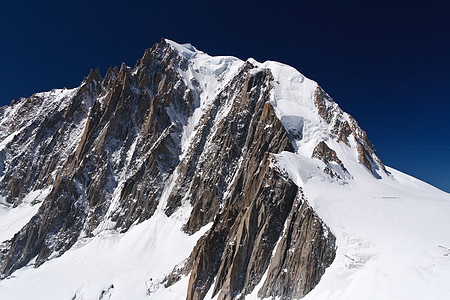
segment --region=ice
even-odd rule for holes
[[[299,116],[291,115],[283,115],[280,119],[284,127],[285,128],[297,139],[301,139],[303,135],[303,131],[304,121],[303,117]]]

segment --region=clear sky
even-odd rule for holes
[[[119,65],[122,61],[132,66],[145,50],[164,37],[182,43],[187,42],[212,55],[232,55],[244,59],[252,57],[259,61],[276,60],[293,66],[306,76],[318,82],[344,109],[356,118],[371,140],[384,163],[450,192],[450,0],[413,1],[239,1],[137,1],[25,1],[2,3],[0,10],[0,105],[6,105],[13,99],[56,88],[78,86],[90,69],[99,67],[103,75],[109,66]]]

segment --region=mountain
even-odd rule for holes
[[[367,135],[350,115],[344,112],[320,86],[291,67],[275,62],[243,61],[233,57],[212,57],[187,44],[182,45],[164,39],[145,52],[133,67],[110,68],[103,79],[98,70],[91,71],[78,88],[39,93],[0,108],[0,243],[0,298],[5,299],[291,299],[445,299],[450,291],[447,281],[450,275],[450,195],[383,164]]]

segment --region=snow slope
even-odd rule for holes
[[[357,166],[348,169],[356,178],[347,184],[332,182],[302,160],[297,154],[284,153],[279,156],[279,162],[303,188],[308,200],[318,214],[335,234],[338,248],[335,260],[325,273],[317,287],[304,299],[447,299],[450,291],[449,279],[450,273],[450,195],[394,169],[388,168],[392,175],[379,179],[371,178],[366,171],[357,173]]]
[[[450,292],[450,195],[416,179],[391,168],[377,179],[357,161],[356,140],[350,139],[350,147],[330,138],[331,127],[319,115],[313,99],[317,83],[305,77],[292,67],[275,62],[261,63],[248,59],[257,68],[269,68],[276,82],[270,101],[285,129],[298,131],[302,138],[295,140],[296,153],[284,152],[275,156],[277,167],[285,171],[298,186],[302,188],[309,203],[329,227],[337,239],[337,256],[318,285],[303,299],[448,299]],[[187,258],[200,236],[207,231],[208,226],[191,236],[184,233],[182,227],[189,217],[191,208],[187,203],[169,218],[164,213],[165,202],[163,198],[154,217],[133,227],[121,235],[107,226],[100,228],[94,238],[83,237],[65,254],[47,262],[38,268],[30,266],[21,269],[5,280],[0,281],[0,299],[185,299],[189,276],[167,289],[161,283],[174,267]],[[168,41],[178,52],[191,62],[189,68],[179,71],[188,86],[199,84],[201,92],[198,96],[197,108],[184,128],[181,149],[186,150],[201,117],[212,101],[245,62],[233,57],[211,57],[188,44],[182,45]],[[0,236],[2,241],[10,238],[37,210],[38,205],[25,204],[16,208],[2,207],[0,211]],[[351,175],[340,179],[332,178],[323,172],[324,162],[310,158],[314,147],[324,140],[337,154]],[[257,289],[246,299],[257,299]],[[343,119],[350,120],[350,116],[343,112]],[[165,188],[172,187],[170,180]]]
[[[34,191],[29,194],[23,199],[21,204],[17,207],[13,208],[11,204],[7,203],[5,199],[0,196],[0,243],[1,243],[9,239],[25,225],[38,210],[40,205],[45,198],[49,193],[51,189],[47,189]]]
[[[350,139],[351,148],[335,141],[329,137],[330,130],[324,122],[318,119],[312,99],[316,83],[306,78],[292,68],[271,62],[266,62],[260,67],[269,67],[279,83],[275,88],[272,102],[278,117],[283,121],[287,115],[300,117],[303,128],[303,139],[297,142],[297,153],[285,152],[277,156],[277,162],[303,190],[310,204],[336,236],[338,249],[335,261],[327,271],[319,284],[305,299],[447,299],[450,291],[450,195],[412,177],[391,168],[387,169],[390,174],[380,173],[382,179],[376,179],[356,161],[354,151],[355,141]],[[335,150],[353,178],[341,181],[331,179],[318,169],[321,165],[319,161],[310,159],[313,147],[322,140],[326,141],[331,148]],[[292,127],[292,122],[282,122],[286,128]],[[349,116],[344,112],[344,118],[349,121]],[[297,120],[292,118],[286,120]]]
[[[7,279],[0,281],[0,299],[86,299],[150,299],[180,299],[186,289],[177,285],[178,289],[163,290],[162,280],[172,271],[173,267],[183,261],[190,253],[199,237],[209,229],[209,224],[190,237],[181,230],[189,215],[190,207],[183,207],[168,219],[163,210],[164,205],[160,205],[152,218],[132,228],[123,235],[113,230],[105,230],[93,238],[82,238],[70,250],[60,257],[52,259],[38,268],[29,265],[19,270]],[[166,298],[169,292],[170,297]]]

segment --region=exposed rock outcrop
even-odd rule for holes
[[[333,261],[335,256],[335,238],[326,226],[309,205],[305,199],[303,193],[299,191],[293,205],[283,234],[271,262],[265,282],[258,294],[261,298],[274,297],[280,297],[280,299],[297,299],[301,298],[314,288],[319,281],[325,270]]]
[[[378,169],[388,174],[373,145],[369,140],[365,131],[362,130],[355,119],[349,115],[344,116],[344,113],[328,94],[318,85],[314,95],[314,103],[317,108],[318,113],[331,127],[331,137],[351,147],[349,139],[351,136],[357,148],[359,162],[365,166],[377,179],[381,176],[377,173]]]
[[[4,175],[0,182],[0,189],[6,198],[8,202],[18,205],[26,194],[33,190],[41,189],[54,183],[56,173],[61,169],[64,161],[74,150],[80,137],[79,133],[82,132],[86,117],[94,99],[98,97],[101,91],[101,79],[98,72],[92,71],[78,89],[70,91],[66,90],[54,90],[50,92],[36,94],[27,99],[22,99],[7,111],[3,116],[4,120],[1,125],[6,129],[3,134],[16,132],[8,146],[4,151],[4,160],[9,163],[3,167]],[[7,137],[2,135],[1,140]]]
[[[298,189],[295,183],[270,165],[270,153],[278,153],[285,150],[292,151],[289,135],[275,114],[271,105],[266,102],[269,96],[271,75],[265,71],[243,77],[240,73],[237,78],[246,78],[234,101],[229,115],[221,121],[211,140],[216,141],[217,149],[211,153],[215,156],[204,160],[198,172],[197,178],[189,188],[190,201],[195,205],[185,229],[190,233],[207,223],[203,216],[215,210],[214,218],[206,218],[206,221],[214,221],[212,228],[197,244],[183,270],[176,268],[169,278],[167,284],[173,284],[183,274],[191,274],[189,284],[187,299],[203,299],[209,290],[213,289],[213,295],[218,295],[219,299],[233,299],[239,295],[243,298],[254,289],[271,263],[271,256],[296,197]],[[313,270],[315,266],[309,266],[311,272],[317,272],[317,276],[304,279],[304,286],[300,289],[304,294],[317,283],[324,270],[333,260],[334,242],[323,237],[322,241],[331,241],[329,245],[319,245],[327,249],[327,256],[314,258],[324,266],[321,271]],[[222,174],[221,178],[233,178],[232,184],[225,182],[222,188],[227,193],[218,193],[216,188],[212,193],[206,189],[209,201],[204,201],[203,189],[207,186],[219,187],[221,182],[202,184],[215,176],[210,171],[220,173],[226,165],[237,166],[232,177]],[[319,228],[305,227],[305,231],[314,231]],[[266,291],[267,295],[278,295],[275,291]],[[323,224],[316,216],[315,224]],[[240,72],[247,72],[248,65]]]
[[[323,140],[314,148],[311,158],[316,158],[322,160],[325,164],[324,172],[333,177],[342,178],[336,171],[331,164],[333,162],[337,164],[340,168],[340,171],[349,175],[350,175],[341,160],[337,156],[336,152],[330,148],[328,146]]]
[[[20,193],[30,189],[30,185],[46,174],[56,174],[55,182],[45,181],[41,187],[52,184],[54,188],[42,205],[38,213],[12,240],[1,269],[3,274],[7,275],[26,264],[33,257],[37,255],[36,265],[42,264],[52,253],[61,254],[73,245],[82,231],[89,236],[105,218],[115,222],[115,227],[124,232],[131,224],[148,219],[154,212],[166,179],[178,163],[180,138],[183,123],[192,112],[192,95],[187,91],[183,81],[176,71],[179,61],[175,51],[164,41],[149,50],[150,59],[139,62],[137,73],[132,75],[129,68],[123,64],[117,74],[111,68],[102,82],[98,82],[100,76],[97,71],[92,71],[75,92],[66,108],[53,115],[51,111],[43,122],[25,128],[26,133],[37,128],[38,134],[31,137],[31,143],[43,144],[53,157],[41,152],[32,151],[27,153],[31,158],[42,155],[37,164],[29,162],[27,157],[14,156],[24,168],[8,168],[3,180],[9,188],[9,197],[20,200]],[[78,120],[85,120],[84,131],[72,148],[63,149],[68,157],[64,160],[55,144],[58,139],[66,140],[72,133],[73,122],[67,123],[79,115]],[[98,97],[89,111],[75,108],[84,101],[88,103],[88,97]],[[150,85],[141,90],[136,87],[144,76],[149,79]],[[53,143],[47,144],[49,139],[38,132],[52,136]],[[178,118],[170,117],[171,112],[179,112]],[[39,162],[45,163],[54,162],[54,166],[43,166]],[[44,171],[48,172],[43,175],[34,176]],[[19,185],[16,180],[22,180],[24,184]],[[39,104],[39,98],[31,99]],[[25,140],[26,135],[19,134]]]

